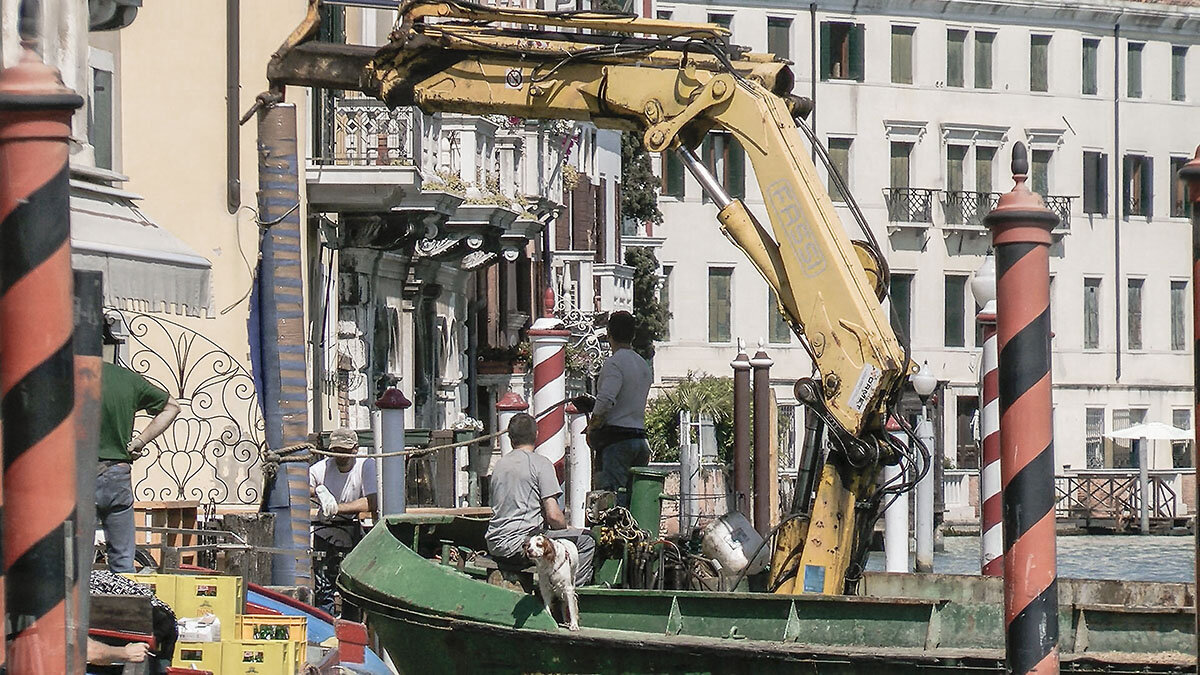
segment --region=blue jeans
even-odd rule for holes
[[[631,468],[645,466],[649,463],[650,451],[647,441],[641,438],[635,438],[611,444],[603,448],[600,453],[600,470],[594,480],[594,489],[617,492],[619,505],[628,507],[632,488],[631,481],[632,477]],[[625,488],[625,492],[620,492],[620,488]]]
[[[103,529],[107,543],[107,558],[110,571],[117,573],[134,573],[135,534],[134,503],[131,481],[131,464],[121,463],[109,467],[99,474],[96,480],[96,491],[95,495],[97,526]]]

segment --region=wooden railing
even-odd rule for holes
[[[1055,477],[1056,499],[1056,517],[1089,520],[1096,519],[1137,520],[1140,514],[1141,490],[1136,472],[1116,474],[1085,474]],[[1178,496],[1170,482],[1162,476],[1150,475],[1149,480],[1149,491],[1148,510],[1151,519],[1173,520],[1177,517]]]

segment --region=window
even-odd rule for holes
[[[1104,153],[1084,151],[1083,156],[1083,212],[1089,214],[1106,215],[1108,199],[1107,192],[1107,157]]]
[[[1030,180],[1030,189],[1040,195],[1045,196],[1049,194],[1049,174],[1052,151],[1035,149],[1030,153],[1031,157],[1030,166],[1031,171]]]
[[[791,330],[779,307],[778,298],[774,290],[768,287],[768,335],[770,343],[781,344],[788,344],[791,340]]]
[[[1171,350],[1180,351],[1185,350],[1186,336],[1185,318],[1186,312],[1186,304],[1188,300],[1186,281],[1170,281],[1170,318]]]
[[[1114,439],[1111,463],[1111,468],[1130,468],[1138,466],[1134,454],[1134,444],[1128,439],[1122,440]],[[1112,431],[1119,431],[1141,423],[1145,420],[1147,410],[1143,408],[1131,408],[1129,409],[1114,409],[1112,415]]]
[[[729,14],[709,13],[707,17],[708,23],[716,24],[730,31],[733,18],[733,15]]]
[[[1124,159],[1124,213],[1125,217],[1138,216],[1151,217],[1153,212],[1152,203],[1153,165],[1151,157],[1137,155],[1127,155]]]
[[[1048,64],[1051,36],[1045,35],[1032,35],[1030,46],[1030,91],[1035,92],[1048,92],[1048,76],[1049,68]]]
[[[1127,279],[1127,347],[1131,350],[1143,350],[1142,321],[1142,295],[1144,279]]]
[[[1190,468],[1194,466],[1191,450],[1192,441],[1188,440],[1172,441],[1172,459],[1174,468]],[[1180,429],[1191,430],[1191,410],[1187,408],[1172,409],[1172,426]]]
[[[673,12],[670,10],[658,10],[655,15],[657,19],[662,20],[671,20],[673,16]]]
[[[662,340],[667,341],[671,340],[671,335],[672,321],[670,311],[671,286],[673,266],[669,265],[663,265],[663,271],[658,291],[660,304],[667,312],[668,319],[664,323],[664,328]]]
[[[779,58],[790,60],[790,48],[792,20],[787,18],[767,17],[767,51]]]
[[[705,165],[720,181],[722,186],[735,198],[745,197],[745,154],[739,143],[729,133],[709,133],[702,142],[702,157]]]
[[[732,301],[731,289],[733,268],[710,268],[708,279],[708,341],[714,343],[727,343],[731,341],[731,323]]]
[[[1130,42],[1127,47],[1127,96],[1130,98],[1141,98],[1143,93],[1142,86],[1142,55],[1144,44]]]
[[[832,169],[837,171],[849,189],[850,163],[849,158],[852,139],[846,138],[829,138],[828,143],[828,152]],[[828,182],[828,191],[833,201],[837,203],[842,203],[846,201],[845,195],[836,183],[831,171]]]
[[[662,165],[662,181],[661,196],[668,197],[683,198],[685,181],[684,176],[685,169],[676,151],[669,150],[661,153]]]
[[[914,28],[910,26],[891,26],[891,82],[902,84],[913,84],[913,44]]]
[[[1186,100],[1186,60],[1188,49],[1186,46],[1172,46],[1171,74],[1171,100],[1176,101],[1182,101]]]
[[[975,158],[975,188],[977,192],[991,192],[993,189],[993,180],[992,173],[997,150],[995,147],[983,146],[977,146]]]
[[[1104,408],[1085,408],[1085,438],[1086,468],[1091,470],[1104,468],[1104,450],[1103,446],[1104,420]]]
[[[1084,38],[1082,46],[1082,93],[1086,95],[1096,95],[1098,91],[1098,51],[1100,42],[1098,39]]]
[[[904,188],[909,187],[910,165],[910,155],[914,144],[907,142],[891,142],[890,147],[890,188]]]
[[[889,294],[890,302],[890,318],[893,329],[900,337],[902,342],[910,336],[911,300],[912,296],[913,274],[893,273],[890,280]]]
[[[993,45],[995,37],[995,33],[976,32],[974,38],[974,87],[981,89],[991,89],[993,85],[992,71],[993,67]]]
[[[821,35],[821,80],[863,80],[864,60],[863,50],[864,36],[864,27],[860,24],[833,22],[823,22],[820,27]]]
[[[1084,328],[1083,345],[1084,349],[1098,349],[1100,345],[1100,300],[1101,278],[1084,278],[1083,315]]]
[[[92,87],[88,125],[88,141],[93,146],[96,166],[105,169],[113,169],[113,128],[114,124],[113,75],[112,71],[92,67]]]
[[[1187,182],[1179,177],[1179,171],[1190,159],[1186,157],[1173,157],[1170,159],[1171,165],[1171,171],[1170,175],[1171,187],[1170,197],[1171,201],[1170,212],[1170,217],[1190,217],[1191,211],[1191,201]]]
[[[965,347],[965,295],[968,276],[948,275],[945,278],[944,310],[944,346],[949,347]]]
[[[965,47],[967,32],[960,30],[947,30],[946,87],[964,87]]]
[[[947,145],[946,191],[957,192],[964,190],[964,170],[965,162],[968,146],[954,145]]]

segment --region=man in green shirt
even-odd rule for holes
[[[108,563],[110,571],[118,573],[134,573],[135,530],[131,476],[131,464],[142,452],[147,444],[166,430],[181,410],[173,397],[138,374],[119,366],[105,362],[102,371],[102,394],[96,490],[97,523],[104,531],[108,548]],[[133,426],[134,418],[140,410],[155,415],[140,433],[134,435]]]

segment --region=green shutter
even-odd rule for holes
[[[681,160],[675,151],[669,150],[662,153],[663,162],[664,184],[663,195],[682,198],[684,194],[684,169]]]
[[[1122,207],[1122,214],[1126,217],[1130,217],[1131,185],[1131,177],[1134,157],[1127,155],[1123,158],[1122,185],[1122,194],[1123,198]]]
[[[827,21],[820,24],[820,76],[822,80],[826,80],[830,79],[832,65],[831,48],[831,36],[830,25]]]
[[[849,78],[860,82],[864,80],[864,39],[865,27],[861,24],[855,24],[849,32],[849,55],[850,59],[849,70]]]
[[[1099,156],[1097,176],[1098,175],[1097,189],[1099,200],[1099,214],[1103,216],[1107,216],[1107,155],[1102,153]]]
[[[741,144],[730,134],[727,139],[726,189],[735,198],[745,198],[745,153]]]
[[[1143,157],[1144,164],[1143,179],[1141,189],[1143,208],[1143,215],[1150,219],[1153,215],[1153,184],[1154,186],[1153,159],[1150,157]]]

